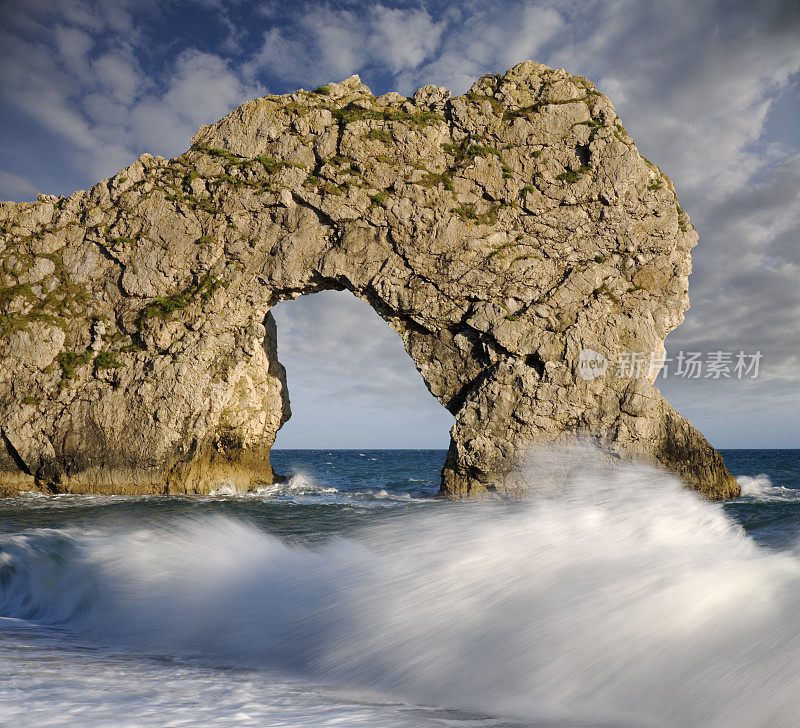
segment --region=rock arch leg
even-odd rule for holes
[[[614,461],[644,462],[678,476],[689,487],[712,499],[735,497],[740,493],[719,455],[690,423],[672,408],[649,380],[609,381],[601,384],[577,383],[566,390],[550,385],[541,371],[528,361],[505,361],[492,369],[492,375],[481,377],[470,390],[457,414],[442,478],[440,495],[456,499],[496,491],[508,494],[522,494],[535,480],[535,474],[518,474],[530,449],[549,445],[570,446],[581,441],[599,448]]]

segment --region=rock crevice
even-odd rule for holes
[[[529,445],[590,436],[621,457],[661,463],[710,498],[735,496],[739,489],[708,442],[664,400],[652,383],[656,374],[581,376],[581,355],[588,350],[611,364],[627,351],[657,361],[666,335],[681,322],[688,303],[690,252],[698,238],[666,175],[640,155],[608,100],[586,79],[527,61],[498,76],[484,76],[462,97],[428,85],[409,98],[393,93],[376,97],[355,77],[316,90],[255,99],[195,135],[189,151],[171,160],[146,155],[108,180],[65,198],[41,196],[38,203],[0,203],[0,485],[6,493],[34,487],[51,492],[203,493],[223,485],[242,491],[272,478],[268,455],[278,430],[290,415],[284,369],[279,365],[272,308],[279,301],[327,289],[348,290],[371,305],[401,337],[430,391],[455,417],[441,490],[452,497],[517,487],[510,469]]]

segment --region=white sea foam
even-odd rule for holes
[[[257,495],[264,496],[287,496],[331,494],[339,493],[338,489],[332,486],[322,485],[316,482],[313,477],[305,473],[299,472],[294,474],[285,481],[276,483],[269,485],[260,487],[253,492]]]
[[[322,485],[316,482],[310,475],[303,473],[296,473],[290,477],[275,483],[262,485],[250,491],[237,491],[233,486],[223,483],[214,488],[208,495],[212,497],[238,497],[246,499],[265,498],[304,499],[309,496],[325,496],[339,493],[338,489],[332,486]]]
[[[764,474],[759,474],[753,477],[745,476],[738,476],[736,479],[741,489],[741,493],[743,497],[748,497],[760,500],[800,500],[800,490],[773,485],[772,481],[768,475]]]
[[[221,483],[208,494],[211,496],[234,496],[238,494],[237,489],[233,485],[226,483]]]
[[[211,495],[237,496],[246,499],[260,498],[269,499],[279,499],[299,504],[324,504],[328,503],[351,504],[367,507],[376,505],[376,501],[402,503],[431,501],[433,498],[403,492],[364,488],[351,490],[340,490],[332,485],[321,483],[307,473],[299,472],[283,481],[261,486],[252,491],[244,493],[214,491]]]
[[[753,477],[743,476],[739,476],[737,479],[738,484],[740,485],[742,496],[757,497],[763,496],[773,490],[772,482],[768,475],[764,474],[760,474]]]
[[[4,539],[0,614],[60,625],[131,649],[166,655],[200,658],[208,664],[264,668],[346,686],[366,688],[429,703],[498,712],[528,720],[550,719],[639,726],[733,728],[796,728],[800,707],[800,563],[793,555],[765,551],[754,544],[717,504],[705,503],[662,474],[640,468],[590,468],[584,457],[574,464],[562,458],[558,470],[568,483],[557,487],[540,461],[527,472],[535,492],[526,503],[449,504],[381,522],[379,527],[310,548],[289,545],[245,522],[221,517],[166,522],[154,527],[113,533],[39,530]]]

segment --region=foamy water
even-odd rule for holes
[[[755,498],[761,500],[784,500],[793,501],[800,500],[800,493],[797,489],[774,485],[771,478],[766,474],[761,473],[753,477],[741,476],[737,479],[741,489],[741,493],[743,497]]]
[[[89,690],[56,689],[62,712],[34,725],[105,725],[93,702],[102,694],[102,671],[119,670],[118,684],[139,692],[142,709],[131,725],[215,724],[220,725],[505,725],[498,716],[527,725],[797,727],[800,710],[800,560],[790,551],[778,552],[758,546],[719,504],[705,503],[662,474],[642,468],[607,469],[581,455],[558,460],[567,485],[555,487],[546,475],[553,462],[538,460],[526,472],[534,492],[526,502],[439,505],[404,511],[310,545],[278,537],[249,519],[217,515],[169,518],[135,527],[34,528],[2,537],[0,614],[20,620],[13,629],[46,641],[46,658],[64,664],[76,686],[88,680]],[[28,665],[26,683],[0,687],[0,710],[20,721],[59,682],[42,683],[41,665],[30,667],[13,644],[5,658]],[[272,495],[321,487],[309,478],[285,484]],[[108,700],[106,716],[125,713],[137,700]],[[746,485],[746,497],[768,494],[772,484]]]

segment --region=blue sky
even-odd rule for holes
[[[684,324],[667,339],[668,351],[762,351],[760,377],[753,381],[669,378],[660,384],[667,397],[719,447],[800,447],[800,11],[797,0],[746,2],[689,0],[650,2],[626,0],[411,2],[301,2],[173,1],[0,0],[0,199],[33,200],[37,192],[64,194],[112,174],[145,151],[170,157],[182,152],[199,124],[213,122],[249,97],[314,87],[358,73],[376,94],[395,89],[407,94],[429,81],[461,93],[482,73],[502,71],[527,57],[590,78],[611,98],[642,153],[659,164],[675,182],[681,202],[700,232],[691,284],[692,307]],[[396,337],[369,308],[345,294],[325,293],[278,305],[280,359],[287,365],[294,415],[277,442],[285,447],[446,447],[451,417],[430,397]]]

